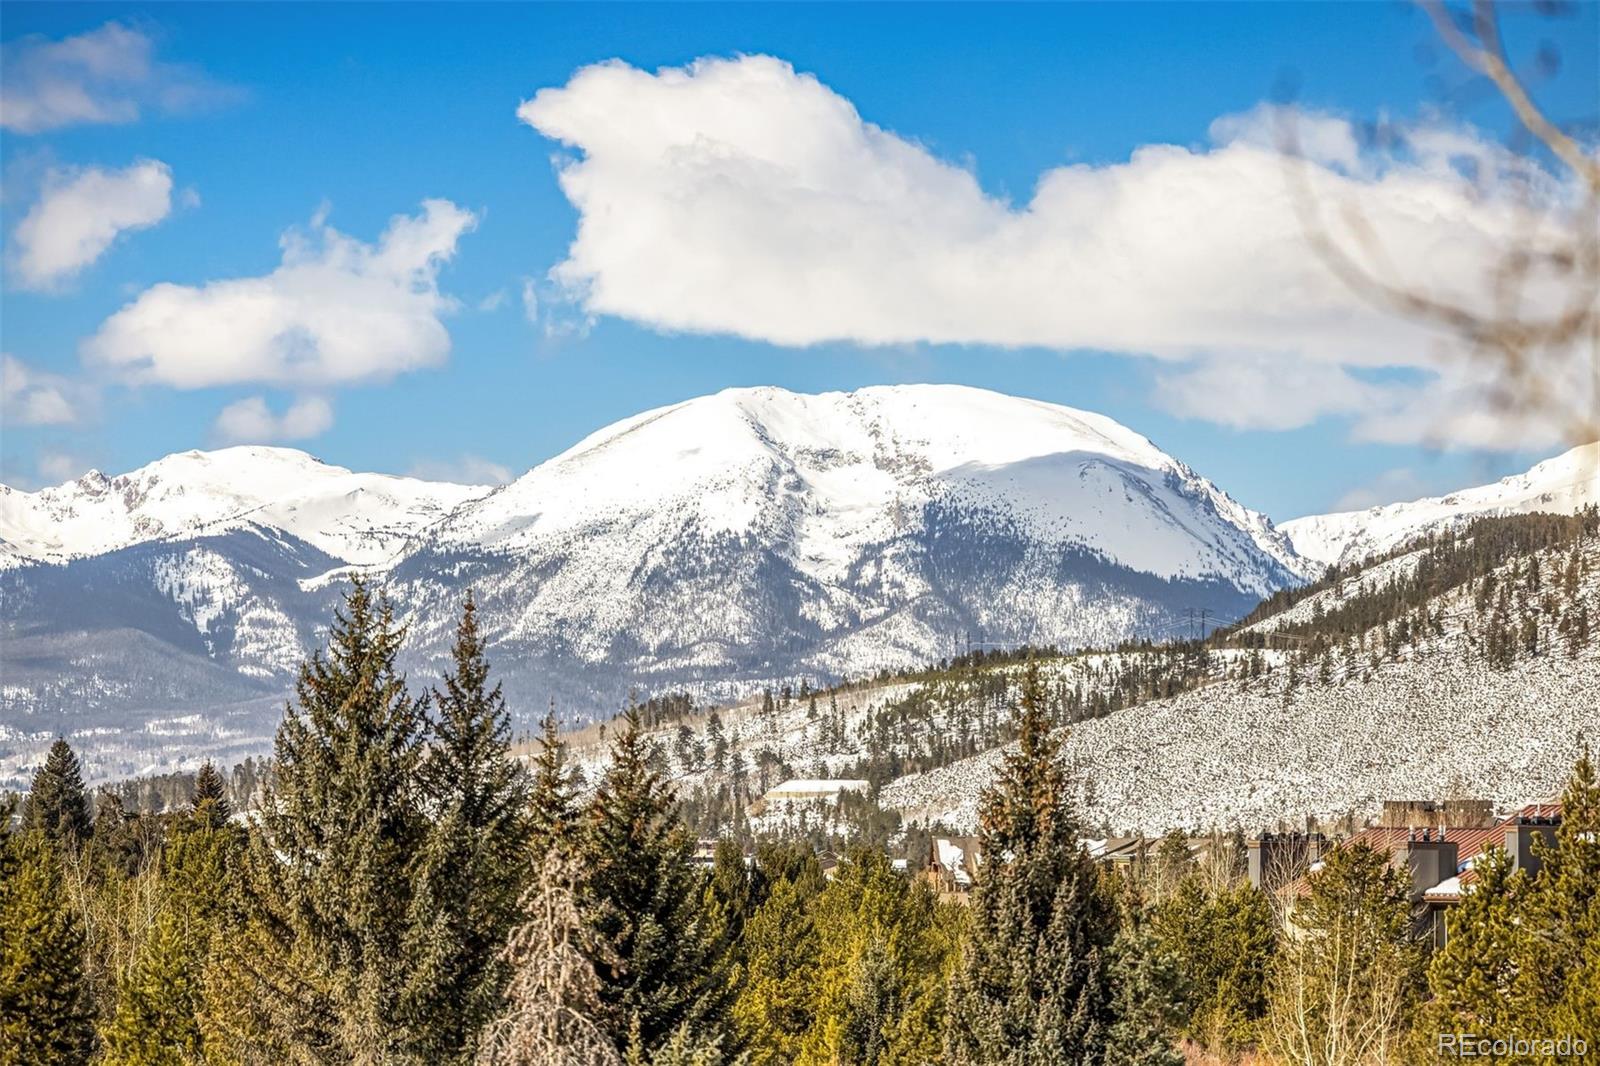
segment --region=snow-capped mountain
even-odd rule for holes
[[[415,609],[417,635],[442,646],[452,603],[472,584],[493,638],[517,648],[517,661],[587,666],[596,678],[619,666],[642,689],[800,676],[840,676],[937,658],[966,638],[1078,645],[1160,631],[1188,607],[1208,607],[1216,617],[1238,614],[1267,592],[1299,580],[1305,566],[1273,526],[1140,436],[1104,416],[966,387],[918,385],[806,396],[772,388],[731,390],[644,413],[602,430],[507,486],[457,508],[391,574],[401,600]]]
[[[1596,441],[1537,464],[1527,471],[1488,485],[1467,489],[1442,496],[1354,511],[1304,517],[1287,521],[1280,527],[1301,556],[1324,564],[1357,562],[1370,555],[1385,552],[1426,533],[1460,527],[1479,517],[1532,512],[1574,513],[1586,506],[1600,504],[1600,443]]]
[[[293,664],[314,647],[349,566],[379,572],[408,627],[412,674],[429,679],[442,663],[463,595],[472,588],[496,665],[519,712],[532,718],[553,694],[573,713],[611,711],[627,693],[684,688],[719,697],[782,680],[839,678],[936,659],[975,641],[1078,645],[1169,632],[1192,607],[1221,620],[1244,613],[1264,594],[1299,581],[1310,568],[1272,524],[1136,433],[1101,415],[965,387],[914,385],[805,396],[773,388],[731,390],[644,413],[601,430],[510,484],[491,490],[348,472],[287,449],[249,448],[171,456],[118,479],[95,475],[42,493],[0,492],[0,537],[14,564],[0,572],[0,615],[7,663],[0,729],[106,729],[124,748],[156,745],[143,725],[241,709],[225,740],[264,733],[292,679]]]
[[[292,449],[250,446],[174,454],[116,478],[93,470],[73,482],[29,494],[0,485],[0,565],[37,561],[58,562],[103,554],[140,543],[213,535],[249,525],[284,531],[349,564],[375,566],[392,559],[414,534],[466,500],[489,491],[487,487],[455,485],[380,474],[354,473]]]

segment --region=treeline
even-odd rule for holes
[[[237,1063],[800,1064],[1040,1063],[1178,1066],[1187,1051],[1289,1062],[1391,1062],[1417,1054],[1432,1027],[1490,1033],[1600,1032],[1600,787],[1586,755],[1564,795],[1565,820],[1537,878],[1507,872],[1502,857],[1481,864],[1482,884],[1452,920],[1452,945],[1430,961],[1413,937],[1409,881],[1368,848],[1336,850],[1297,894],[1274,900],[1248,887],[1240,842],[1219,842],[1203,865],[1175,835],[1130,869],[1111,869],[1088,856],[1045,685],[1030,663],[1006,718],[1015,741],[979,808],[984,862],[970,898],[942,896],[932,878],[896,870],[880,848],[855,848],[827,878],[810,845],[769,840],[748,852],[728,838],[705,867],[637,706],[610,732],[611,760],[590,792],[577,790],[550,718],[531,766],[512,757],[507,711],[489,672],[470,599],[462,613],[451,671],[427,694],[413,693],[394,665],[403,635],[380,598],[358,582],[331,629],[328,648],[303,666],[255,813],[238,816],[221,775],[204,767],[187,808],[160,814],[92,812],[71,748],[58,742],[0,843],[0,1063]]]
[[[1425,611],[1431,600],[1463,586],[1477,587],[1504,566],[1543,554],[1561,553],[1567,566],[1551,589],[1575,600],[1584,570],[1584,549],[1600,531],[1600,510],[1592,504],[1572,516],[1542,513],[1477,518],[1462,529],[1428,535],[1349,569],[1333,565],[1314,583],[1273,593],[1236,625],[1240,629],[1277,615],[1321,593],[1336,593],[1336,607],[1316,612],[1306,621],[1282,625],[1276,632],[1316,638],[1333,645],[1386,625],[1395,627]],[[1347,580],[1412,552],[1420,553],[1414,566],[1379,583],[1361,583],[1353,596],[1337,595]],[[1218,642],[1248,643],[1245,637],[1232,638],[1226,630],[1215,637]]]

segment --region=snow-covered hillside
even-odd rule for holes
[[[1538,653],[1518,655],[1506,669],[1493,665],[1488,654],[1493,613],[1478,609],[1475,588],[1464,584],[1427,602],[1427,625],[1406,642],[1392,644],[1382,626],[1329,651],[1325,674],[1316,656],[1292,670],[1286,651],[1214,647],[1206,677],[1196,688],[1077,720],[1059,734],[1089,829],[1158,834],[1170,828],[1264,828],[1374,815],[1384,799],[1478,795],[1507,810],[1558,791],[1583,739],[1600,737],[1600,642],[1569,643],[1567,622],[1600,615],[1600,548],[1590,547],[1581,579],[1569,594],[1564,581],[1573,557],[1565,548],[1538,556],[1547,583],[1537,595],[1509,597],[1517,632],[1532,618]],[[862,777],[878,766],[925,761],[938,748],[960,752],[1004,723],[1018,696],[1024,667],[1015,661],[782,700],[748,702],[718,710],[716,735],[727,745],[723,764],[743,766],[754,794],[785,777]],[[926,771],[901,773],[883,787],[879,802],[909,820],[972,831],[979,797],[1008,747],[997,745]],[[1155,649],[1047,658],[1039,666],[1047,698],[1061,714],[1065,695],[1104,692],[1129,671],[1149,673],[1163,655]],[[716,745],[706,713],[665,724],[654,734],[684,795],[716,787],[719,777],[707,762]],[[1418,561],[1413,553],[1369,569],[1322,593],[1331,605],[1380,588]],[[591,783],[604,767],[607,743],[593,727],[571,736],[573,757]],[[1526,588],[1530,569],[1525,556],[1496,570],[1495,586]],[[1311,597],[1267,621],[1303,625]]]
[[[288,448],[244,446],[208,452],[192,451],[172,455],[116,478],[94,470],[73,482],[31,493],[0,486],[0,565],[19,565],[25,561],[59,562],[98,555],[146,542],[213,535],[249,524],[285,531],[338,559],[361,566],[375,566],[391,560],[417,532],[468,499],[485,494],[487,487],[449,484],[378,474],[354,473]]]
[[[1463,490],[1442,496],[1354,511],[1304,517],[1284,522],[1281,527],[1301,556],[1318,562],[1348,564],[1393,549],[1422,534],[1460,527],[1478,517],[1530,512],[1574,513],[1584,507],[1600,503],[1600,442],[1581,446],[1493,484]]]

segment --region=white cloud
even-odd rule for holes
[[[265,443],[300,440],[318,436],[333,425],[333,411],[330,403],[322,397],[312,396],[299,398],[281,414],[274,413],[262,396],[253,396],[228,405],[219,414],[213,426],[213,435],[225,443]]]
[[[1391,503],[1419,499],[1437,491],[1438,487],[1409,467],[1401,467],[1386,471],[1377,476],[1370,484],[1352,489],[1344,493],[1329,510],[1334,513],[1362,510]]]
[[[0,415],[6,423],[21,426],[66,425],[78,420],[77,408],[70,396],[75,390],[65,377],[36,370],[13,356],[6,354],[0,357],[0,397],[4,397],[0,409]]]
[[[32,134],[78,124],[122,124],[137,121],[143,107],[152,106],[164,111],[178,112],[233,98],[238,91],[217,84],[192,67],[155,60],[155,41],[142,30],[113,21],[89,32],[55,41],[31,35],[0,46],[0,127],[13,133]]]
[[[48,289],[94,263],[121,233],[155,225],[170,213],[173,182],[169,166],[157,160],[141,160],[120,171],[97,168],[51,169],[45,177],[40,197],[13,232],[13,263],[23,288]]]
[[[389,379],[398,373],[444,363],[450,348],[450,337],[440,317],[456,307],[438,288],[438,270],[454,255],[459,238],[476,225],[476,215],[446,200],[427,200],[417,216],[396,216],[374,246],[333,230],[319,214],[306,230],[292,229],[282,238],[283,263],[267,276],[213,281],[197,286],[162,283],[151,288],[110,317],[82,347],[87,360],[119,371],[132,381],[191,388],[250,381],[301,388]]]
[[[1370,304],[1341,283],[1311,249],[1273,130],[1293,117],[1318,203],[1358,203],[1398,278],[1427,278],[1435,292],[1480,298],[1486,268],[1523,221],[1511,197],[1486,198],[1460,178],[1463,157],[1504,170],[1516,169],[1509,155],[1468,130],[1421,131],[1395,148],[1370,148],[1345,119],[1266,108],[1217,121],[1209,146],[1145,145],[1123,163],[1061,166],[1042,174],[1028,203],[1010,204],[985,193],[973,173],[863,119],[849,101],[777,59],[752,55],[648,73],[615,61],[579,70],[565,87],[542,90],[518,109],[520,120],[577,152],[559,163],[561,188],[580,213],[576,237],[551,277],[586,313],[619,316],[664,330],[728,334],[795,347],[836,340],[871,345],[923,342],[1104,350],[1200,364],[1160,380],[1167,405],[1229,424],[1287,428],[1327,414],[1352,413],[1372,399],[1398,406],[1405,395],[1368,386],[1347,371],[1364,367],[1438,368],[1437,334]],[[1541,195],[1564,195],[1546,176],[1519,173]],[[1234,389],[1248,370],[1267,375],[1247,397]],[[1554,291],[1531,294],[1529,308],[1553,306]],[[1302,386],[1332,390],[1313,398],[1296,395]]]
[[[1156,374],[1154,401],[1158,406],[1181,417],[1196,418],[1241,429],[1283,430],[1300,427],[1328,415],[1345,415],[1387,409],[1400,401],[1388,387],[1360,380],[1338,364],[1291,360],[1266,356],[1204,357]]]
[[[36,465],[41,483],[49,485],[61,484],[75,479],[88,471],[90,466],[85,460],[68,453],[56,451],[46,451],[39,455]]]
[[[467,454],[453,459],[437,459],[417,461],[407,472],[407,476],[424,480],[476,485],[493,485],[504,484],[516,477],[508,467],[483,457]]]
[[[521,301],[525,319],[531,324],[537,324],[539,319],[539,303],[535,280],[531,278],[524,278],[521,287]]]

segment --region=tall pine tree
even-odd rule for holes
[[[91,829],[91,816],[79,762],[70,745],[63,739],[57,739],[50,748],[45,762],[35,776],[22,810],[22,823],[27,828],[39,830],[55,844],[72,849],[88,839]]]
[[[530,800],[530,833],[535,868],[542,862],[544,855],[553,848],[572,845],[579,820],[572,777],[564,758],[564,746],[559,738],[553,701],[549,712],[541,722],[540,749],[534,760],[533,777]]]
[[[1017,747],[1006,754],[995,784],[983,794],[980,809],[980,835],[984,859],[972,901],[972,919],[965,957],[951,984],[947,1055],[955,1063],[1055,1066],[1099,1061],[1104,1052],[1112,1016],[1108,952],[1118,928],[1114,903],[1100,885],[1098,869],[1081,844],[1080,824],[1071,803],[1069,782],[1058,760],[1058,744],[1052,737],[1036,664],[1029,662],[1015,719]]]
[[[10,833],[10,809],[0,807],[0,1064],[62,1063],[66,1066],[88,1062],[95,1049],[90,992],[84,972],[84,930],[65,893],[58,851],[41,830]]]
[[[389,605],[357,578],[331,629],[327,653],[319,652],[301,668],[295,698],[276,734],[274,774],[249,855],[243,889],[247,920],[239,935],[229,938],[228,966],[234,973],[234,1010],[221,1019],[232,1039],[289,1061],[374,1063],[397,1060],[413,1052],[416,1036],[405,1023],[401,998],[414,966],[410,957],[411,871],[426,837],[418,784],[426,734],[423,702],[410,696],[395,663],[404,631],[394,623]]]
[[[681,1025],[703,1028],[720,1022],[727,991],[718,969],[716,944],[702,905],[703,878],[691,863],[692,847],[670,786],[655,767],[637,708],[630,707],[612,746],[611,761],[586,812],[581,855],[583,901],[587,917],[609,960],[596,959],[606,1006],[606,1026],[617,1048],[649,1055],[662,1048]]]
[[[120,981],[116,1010],[105,1033],[105,1066],[179,1066],[200,1060],[202,1044],[198,1018],[201,988],[201,963],[205,945],[199,930],[176,908],[170,906],[159,912],[130,972]]]
[[[454,669],[434,695],[436,713],[435,738],[423,766],[424,794],[438,806],[420,858],[412,899],[412,952],[417,960],[406,990],[406,1012],[418,1035],[418,1050],[428,1062],[471,1061],[480,1031],[498,1008],[508,972],[499,956],[515,920],[527,870],[523,857],[529,837],[528,790],[523,768],[510,756],[510,724],[499,684],[489,687],[489,668],[470,592],[459,623],[453,654]]]
[[[1517,974],[1517,956],[1524,933],[1519,914],[1528,888],[1526,875],[1513,869],[1508,853],[1495,846],[1474,860],[1472,887],[1446,917],[1448,936],[1445,946],[1432,957],[1428,985],[1434,996],[1425,1009],[1426,1023],[1419,1028],[1426,1033],[1469,1033],[1491,1040],[1514,1035],[1526,1011],[1509,996]]]
[[[1534,845],[1540,866],[1528,888],[1520,917],[1523,931],[1514,963],[1518,978],[1513,986],[1513,1002],[1522,1009],[1521,1035],[1550,1039],[1578,1033],[1600,1042],[1600,779],[1591,753],[1585,745],[1561,796],[1561,823],[1554,833],[1554,846]]]
[[[217,828],[227,822],[232,812],[226,797],[226,788],[221,775],[211,761],[207,760],[202,765],[196,775],[192,801],[192,813],[194,818],[212,828]]]

